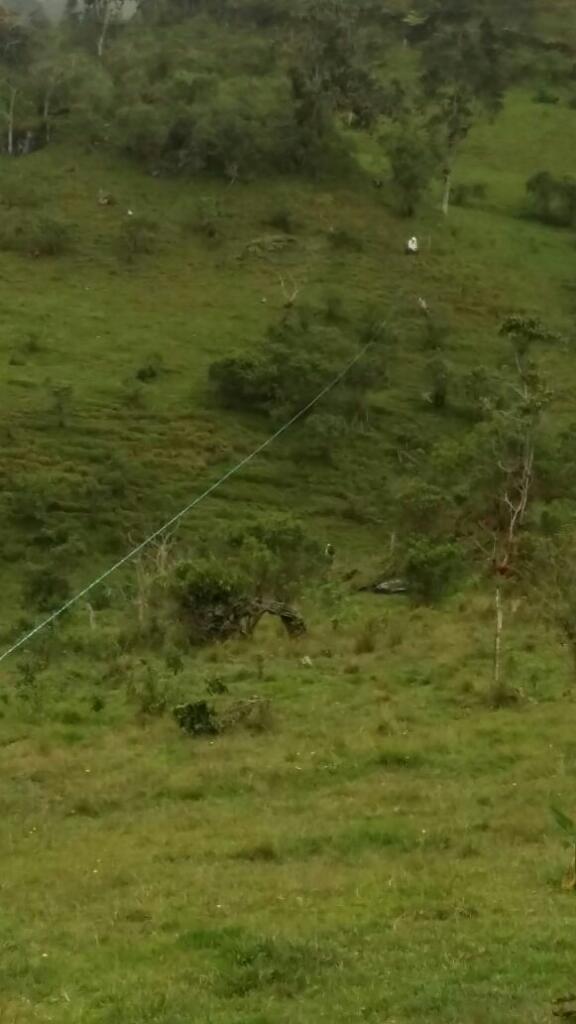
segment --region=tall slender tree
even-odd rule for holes
[[[455,157],[460,146],[467,137],[476,118],[482,114],[495,116],[502,107],[505,90],[505,74],[501,39],[489,15],[488,0],[423,0],[417,23],[417,43],[420,54],[420,78],[423,102],[429,111],[429,126],[443,154],[444,189],[442,207],[444,214],[449,213]]]

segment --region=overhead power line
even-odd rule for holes
[[[182,509],[122,557],[25,634],[0,655],[0,664],[17,651],[27,645],[32,639],[43,631],[125,565],[130,562],[151,544],[176,525],[191,511],[254,460],[299,421],[344,379],[350,371],[364,356],[375,341],[370,341],[356,354],[334,378],[319,391],[317,395],[263,442],[231,468]]]

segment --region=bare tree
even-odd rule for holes
[[[496,464],[497,487],[496,502],[497,515],[493,526],[491,562],[494,579],[495,633],[492,684],[493,700],[500,700],[503,692],[502,671],[503,640],[505,625],[505,595],[506,583],[518,577],[518,547],[520,535],[525,522],[532,496],[534,480],[536,441],[543,413],[551,396],[529,355],[532,343],[536,340],[550,337],[550,333],[536,321],[519,317],[509,317],[499,332],[511,342],[512,354],[511,375],[502,380],[497,401],[491,410],[493,428],[493,451]]]

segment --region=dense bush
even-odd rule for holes
[[[540,171],[531,177],[526,184],[529,203],[529,209],[533,216],[544,223],[566,227],[576,226],[576,178],[568,176],[559,178],[547,171]]]
[[[368,391],[382,384],[386,377],[383,347],[376,335],[376,325],[368,325],[354,341],[341,327],[327,323],[325,314],[302,308],[290,310],[277,325],[270,329],[264,342],[255,353],[229,357],[213,363],[210,369],[210,379],[221,401],[228,406],[264,412],[277,417],[292,415],[307,405],[344,367],[358,349],[358,341],[370,341],[369,331],[374,330],[374,349],[353,367],[327,400],[331,411],[337,411],[352,420]]]
[[[271,76],[263,80],[245,77],[228,78],[202,77],[180,70],[162,88],[157,85],[151,90],[146,82],[142,83],[142,96],[121,107],[116,115],[116,136],[122,149],[142,162],[163,165],[173,170],[193,173],[208,172],[232,181],[260,172],[290,169],[313,161],[306,149],[302,126],[298,124],[291,99],[289,81],[281,76]]]
[[[238,633],[250,634],[262,613],[262,605],[272,601],[286,602],[295,598],[307,580],[319,575],[326,564],[321,545],[307,535],[300,522],[280,515],[211,538],[197,559],[179,564],[173,572],[171,591],[180,621],[184,623],[188,639],[194,644],[224,639]]]
[[[464,571],[464,552],[458,544],[451,541],[436,540],[429,537],[418,537],[410,542],[408,546],[405,568],[411,591],[415,598],[425,603],[432,603],[441,599],[450,591]]]
[[[385,148],[389,161],[393,188],[399,214],[408,217],[414,214],[419,203],[429,187],[435,168],[437,160],[430,138],[418,132],[416,128],[410,126],[397,129],[385,139]]]

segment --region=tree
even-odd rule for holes
[[[332,391],[325,404],[331,413],[338,412],[350,421],[366,419],[366,395],[385,380],[386,367],[377,325],[372,325],[373,336],[367,333],[371,328],[366,327],[358,338],[352,339],[336,326],[327,326],[319,314],[304,308],[292,307],[269,331],[259,350],[218,360],[210,366],[210,378],[221,401],[228,406],[261,411],[275,418],[288,418],[313,400],[323,387],[333,379],[358,350],[358,342],[366,344],[373,338],[374,346],[349,372],[339,386]]]
[[[452,541],[420,536],[411,540],[408,545],[405,568],[411,591],[416,598],[424,603],[433,603],[445,596],[463,571],[464,553],[460,545]]]
[[[5,135],[5,150],[9,156],[14,156],[17,150],[16,127],[19,107],[25,107],[28,114],[26,89],[27,85],[27,72],[34,53],[36,38],[31,20],[0,7],[0,116],[3,122]]]
[[[308,79],[317,83],[321,93],[333,110],[350,115],[350,123],[365,128],[372,126],[379,111],[380,91],[375,80],[366,68],[365,36],[361,33],[362,3],[349,4],[346,0],[305,0],[298,22],[300,29],[298,36],[299,57],[298,64]]]
[[[385,137],[384,146],[388,156],[394,189],[398,200],[399,213],[403,216],[409,217],[414,214],[420,200],[428,188],[434,172],[436,161],[429,139],[425,136],[413,125],[408,123],[398,127]]]
[[[494,582],[495,614],[495,633],[492,690],[494,699],[499,700],[503,692],[501,672],[504,623],[504,587],[508,581],[513,581],[518,570],[519,539],[525,523],[534,485],[536,441],[544,410],[550,401],[551,395],[530,355],[531,348],[537,340],[547,340],[551,333],[532,318],[513,316],[506,319],[499,333],[510,342],[512,353],[511,372],[502,379],[499,399],[492,408],[493,447],[499,481],[496,496],[497,517],[492,539],[492,566]]]
[[[60,40],[55,36],[30,68],[29,86],[42,126],[43,141],[47,144],[52,140],[54,121],[58,118],[80,115],[84,129],[94,114],[105,107],[111,98],[111,83],[105,71],[91,59],[81,52],[68,51],[60,45]]]
[[[107,43],[110,30],[116,25],[120,24],[125,16],[125,10],[126,0],[68,0],[67,11],[69,19],[78,26],[85,27],[98,58],[102,59]]]
[[[295,20],[296,27],[289,71],[296,135],[295,143],[300,166],[313,170],[322,160],[322,150],[330,140],[334,116],[338,114],[344,116],[349,126],[367,129],[375,124],[383,102],[381,88],[368,70],[361,24],[362,4],[349,4],[344,0],[305,0]]]
[[[468,135],[476,117],[482,112],[495,116],[502,107],[505,85],[505,78],[500,39],[488,14],[485,0],[423,0],[419,32],[423,38],[419,45],[421,68],[420,78],[423,94],[423,103],[430,109],[429,128],[443,155],[444,190],[442,208],[445,215],[449,211],[454,160],[459,147]]]
[[[558,178],[546,171],[540,171],[533,175],[526,184],[526,189],[534,216],[545,223],[554,224],[560,226],[570,227],[576,225],[576,178],[569,176]]]

